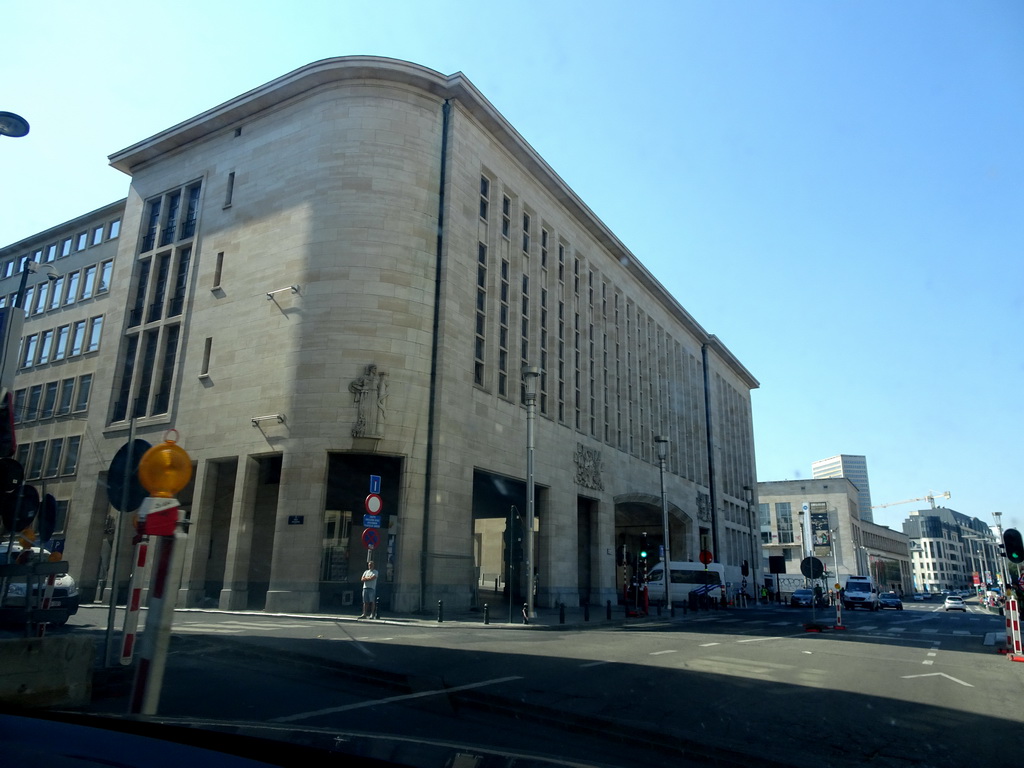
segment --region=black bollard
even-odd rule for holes
[[[559,624],[565,624],[565,604],[561,602],[560,606],[559,617]]]
[[[376,597],[375,599],[372,619],[379,619],[379,606],[380,598]]]
[[[583,607],[583,616],[584,622],[589,622],[589,603],[585,603]]]
[[[612,615],[611,601],[609,599],[606,603],[606,619],[611,621]]]
[[[438,623],[443,622],[443,601],[439,600],[438,603],[438,608],[437,619]]]
[[[489,605],[484,603],[483,610],[484,624],[487,625],[489,624]]]

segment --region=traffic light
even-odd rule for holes
[[[1021,534],[1018,530],[1012,528],[1004,530],[1003,537],[1003,541],[1005,548],[1005,556],[1011,562],[1017,564],[1024,562],[1024,541]]]
[[[648,555],[647,546],[647,533],[643,531],[642,536],[642,544],[641,549],[639,553],[641,560],[645,562]]]
[[[741,575],[746,578],[749,574],[749,565],[747,560],[743,560],[741,567]]]

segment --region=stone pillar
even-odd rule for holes
[[[213,514],[213,490],[216,482],[206,483],[207,479],[210,475],[210,461],[198,462],[194,479],[193,503],[190,512],[190,524],[187,529],[187,535],[181,580],[177,600],[177,606],[194,607],[201,605],[205,593],[204,588]],[[213,474],[215,480],[216,469]]]
[[[322,453],[308,453],[291,449],[283,454],[270,579],[265,610],[269,612],[316,612],[319,607],[319,578],[323,544],[323,501],[325,494],[327,464]]]
[[[222,610],[238,610],[248,608],[248,579],[250,548],[253,533],[255,496],[259,472],[259,462],[250,457],[240,455],[236,472],[235,493],[232,506],[229,541],[225,566],[224,585],[220,595],[219,606]]]

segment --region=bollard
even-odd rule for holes
[[[565,604],[561,602],[560,606],[559,617],[559,624],[565,624]]]
[[[438,603],[438,608],[437,619],[438,623],[443,622],[443,601],[439,600]]]
[[[606,603],[606,619],[611,621],[612,615],[611,601],[609,599]]]
[[[483,607],[484,624],[487,625],[489,624],[489,605],[485,603]]]
[[[379,606],[380,598],[376,597],[374,601],[372,619],[379,619]]]
[[[522,614],[523,624],[528,626],[529,622],[528,609],[528,604],[524,602],[522,609]]]
[[[583,616],[584,622],[589,622],[589,603],[585,603],[583,607]]]

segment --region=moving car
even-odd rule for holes
[[[896,592],[887,592],[879,595],[878,602],[880,609],[889,608],[894,608],[897,610],[903,610],[903,604],[902,600]]]
[[[799,589],[794,591],[790,600],[790,605],[794,607],[800,607],[805,606],[809,607],[813,605],[814,597],[814,592],[810,589]]]
[[[949,595],[945,598],[944,605],[945,611],[956,610],[960,610],[966,613],[967,611],[967,607],[962,597],[953,595]]]

